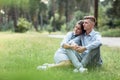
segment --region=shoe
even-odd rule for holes
[[[88,69],[86,68],[81,67],[79,70],[80,73],[84,73],[88,71]]]
[[[46,66],[39,66],[38,65],[37,70],[47,70],[48,67]]]
[[[76,73],[79,72],[79,68],[78,70],[77,68],[72,71]]]

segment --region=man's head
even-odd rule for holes
[[[89,32],[94,28],[96,21],[95,17],[93,16],[85,16],[84,19],[84,24],[83,22],[84,30],[85,30]]]

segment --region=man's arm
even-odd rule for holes
[[[88,45],[84,46],[80,46],[77,48],[76,49],[77,52],[82,53],[86,50],[87,50],[87,52],[91,51],[91,50],[96,48],[102,45],[101,39],[101,35],[97,33],[92,39]]]
[[[102,45],[101,36],[100,34],[96,34],[90,44],[89,44],[84,47],[88,50],[91,50],[96,48]]]

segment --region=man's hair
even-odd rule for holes
[[[89,19],[93,22],[96,23],[96,18],[93,16],[84,16],[84,19]]]

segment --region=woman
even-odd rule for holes
[[[72,64],[67,55],[66,54],[66,50],[64,49],[73,49],[74,47],[75,46],[80,45],[80,41],[73,43],[73,41],[72,40],[77,37],[80,37],[80,33],[81,34],[85,32],[83,29],[83,20],[81,20],[77,22],[72,32],[68,32],[61,43],[61,47],[55,52],[54,58],[55,64],[50,64],[46,63],[41,66],[38,66],[37,69],[44,69],[42,70],[53,67],[68,66]]]

